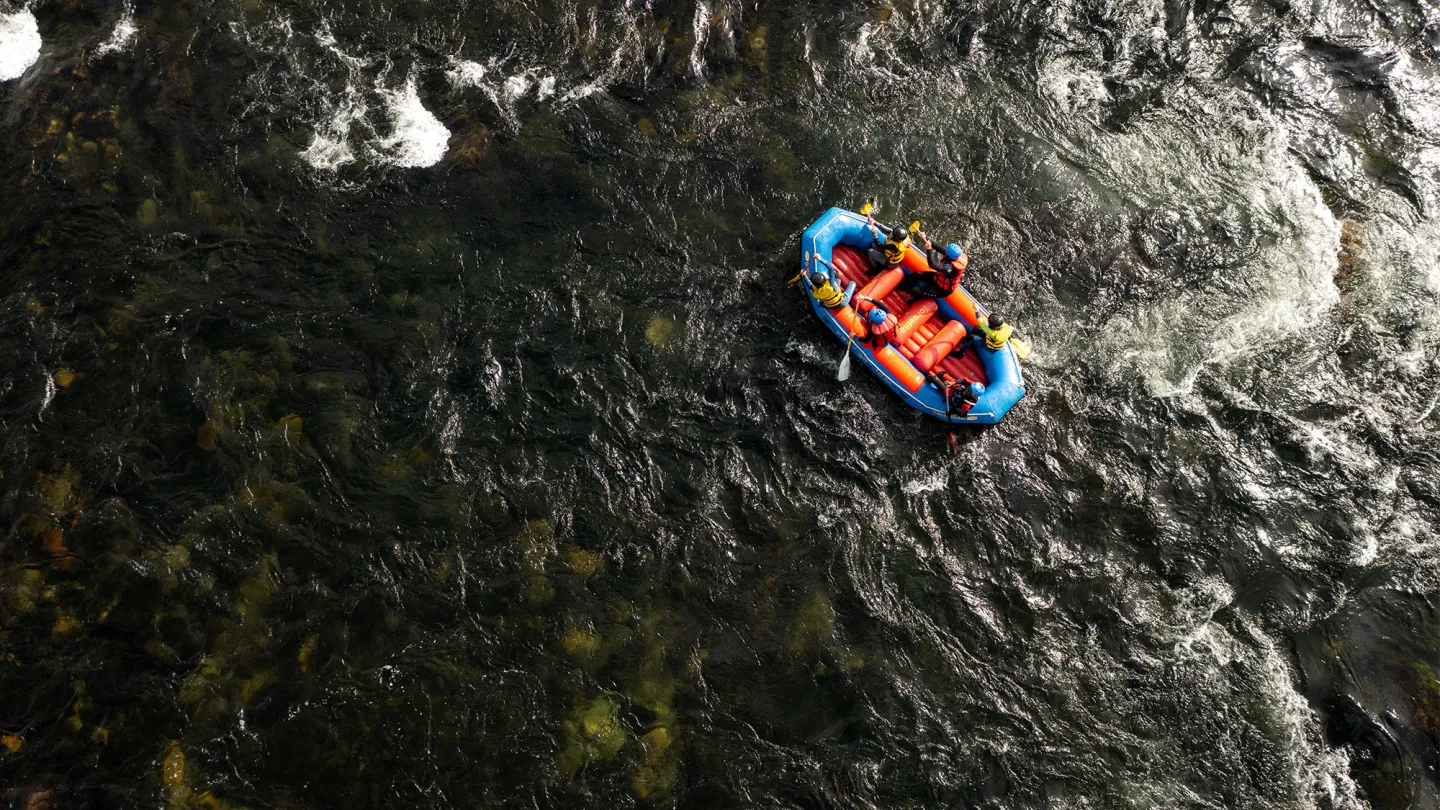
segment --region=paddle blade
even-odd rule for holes
[[[1031,348],[1027,342],[1015,337],[1011,337],[1010,342],[1018,358],[1023,360],[1029,358],[1031,354]]]
[[[910,225],[907,230],[911,233],[916,233],[920,230],[921,224],[919,220],[914,220]]]
[[[847,347],[847,351],[840,364],[837,375],[837,379],[842,382],[848,380],[851,374],[851,360],[852,356]]]
[[[861,216],[869,216],[872,211],[873,211],[874,207],[872,202],[866,202],[861,208],[859,212]]]

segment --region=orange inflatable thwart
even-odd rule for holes
[[[874,353],[875,359],[911,392],[918,391],[925,383],[924,376],[892,346],[887,346]]]
[[[913,358],[913,363],[916,368],[922,371],[929,371],[950,353],[967,332],[964,325],[958,321],[951,321],[945,325],[936,336],[923,347]]]
[[[878,300],[882,299],[895,290],[904,277],[904,271],[898,267],[879,273],[858,294],[863,297]]]
[[[867,331],[853,308],[847,306],[830,310],[838,322],[849,330],[851,335],[857,338],[863,338],[867,335]]]
[[[895,338],[895,342],[903,346],[917,329],[934,315],[938,308],[938,304],[933,299],[924,299],[913,304],[904,314],[899,321]]]

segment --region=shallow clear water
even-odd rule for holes
[[[0,7],[0,66],[22,65],[0,88],[0,267],[5,281],[0,319],[0,796],[19,807],[605,807],[1388,808],[1436,806],[1440,694],[1436,547],[1440,139],[1439,14],[1425,3],[1037,3],[435,2],[94,4],[44,1]],[[841,350],[785,280],[797,266],[797,234],[826,207],[868,199],[970,249],[969,287],[1035,344],[1027,396],[1002,426],[949,436],[864,374],[835,382]]]

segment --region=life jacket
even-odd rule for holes
[[[968,256],[964,254],[957,260],[950,260],[942,253],[936,252],[930,254],[929,259],[932,275],[931,281],[941,290],[947,294],[952,293],[959,283],[968,264]]]
[[[948,294],[953,292],[962,278],[966,262],[963,259],[948,263],[954,270],[953,274],[942,271],[935,271],[933,280],[936,286]]]
[[[881,247],[889,267],[899,266],[903,261],[908,243],[908,238],[900,241],[887,240]]]
[[[873,323],[869,324],[870,336],[878,348],[889,344],[896,334],[896,319],[888,317],[881,323],[877,324]]]
[[[826,282],[817,287],[813,288],[813,295],[825,308],[832,308],[840,305],[844,298],[843,292],[835,287],[828,279]]]
[[[1001,350],[1009,339],[1014,330],[1013,325],[1006,323],[997,329],[993,329],[984,321],[980,321],[979,328],[985,336],[985,346],[992,350]]]
[[[968,266],[968,255],[963,253],[960,258],[949,263],[955,272],[955,282],[958,283]]]
[[[948,404],[951,412],[964,416],[978,401],[971,391],[970,382],[951,382],[947,388],[949,400]]]

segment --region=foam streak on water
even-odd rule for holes
[[[133,42],[137,33],[134,17],[133,7],[127,4],[120,19],[116,24],[109,37],[96,49],[95,56],[98,57],[121,52],[127,49]]]

